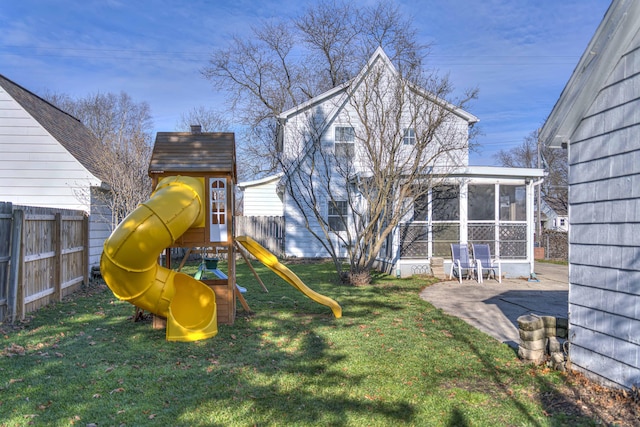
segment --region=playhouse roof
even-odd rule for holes
[[[149,168],[149,175],[172,173],[192,174],[201,173],[218,173],[231,175],[235,183],[236,179],[235,134],[230,132],[218,132],[214,133],[206,132],[157,132]]]

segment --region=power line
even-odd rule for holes
[[[178,50],[168,51],[145,49],[99,48],[62,47],[40,46],[7,45],[0,45],[0,49],[11,49],[37,51],[44,51],[48,53],[37,52],[32,54],[39,57],[83,58],[87,59],[124,58],[120,56],[112,56],[107,54],[146,55],[149,60],[149,56],[164,57],[192,57],[209,58],[212,52]],[[445,55],[433,54],[428,56],[427,64],[436,65],[459,66],[493,66],[516,65],[529,65],[534,64],[538,66],[561,65],[574,65],[577,57],[568,55]],[[17,55],[17,53],[0,51],[1,55]],[[90,56],[85,53],[98,53],[107,55]],[[50,52],[61,52],[59,53],[49,53]],[[460,60],[464,62],[455,62]]]

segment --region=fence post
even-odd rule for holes
[[[84,285],[88,285],[90,278],[90,271],[89,273],[90,265],[90,218],[89,214],[85,213],[83,220],[83,243],[84,247],[83,266],[83,277]]]
[[[54,290],[53,299],[60,302],[62,299],[62,248],[62,218],[60,212],[54,214],[54,240],[53,244],[54,248],[54,256],[53,260],[54,266],[53,284]]]
[[[22,240],[24,217],[24,212],[20,209],[13,211],[12,219],[11,242],[11,255],[9,278],[8,301],[8,308],[10,312],[11,323],[15,322],[17,314],[17,309],[18,289],[20,282],[19,277],[23,261],[22,252]]]

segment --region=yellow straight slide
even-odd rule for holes
[[[342,315],[341,306],[334,300],[318,293],[308,287],[300,280],[298,276],[285,266],[278,261],[277,257],[270,252],[253,239],[247,236],[237,236],[236,241],[241,244],[249,252],[259,260],[263,264],[283,279],[315,302],[330,307],[335,317],[339,319]]]
[[[141,204],[122,221],[105,242],[101,260],[101,273],[105,281],[116,297],[157,315],[167,318],[166,339],[170,341],[197,341],[217,335],[217,315],[215,295],[211,288],[188,275],[159,266],[157,260],[162,251],[195,224],[202,224],[204,220],[204,186],[201,179],[190,177],[175,176],[162,179],[148,201]]]

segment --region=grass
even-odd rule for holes
[[[568,265],[568,261],[564,260],[546,259],[536,259],[535,262],[546,263],[550,264],[563,265]]]
[[[20,330],[3,325],[0,347],[0,426],[66,426],[70,425],[127,426],[333,425],[337,426],[436,425],[512,426],[591,425],[591,420],[551,414],[540,400],[564,381],[559,374],[520,363],[513,350],[420,299],[418,294],[428,279],[401,280],[383,276],[376,277],[373,287],[352,287],[335,284],[331,264],[311,264],[290,266],[310,288],[337,300],[343,306],[343,318],[334,320],[328,308],[314,303],[260,265],[254,265],[270,292],[265,294],[242,262],[237,269],[238,283],[249,289],[245,296],[255,315],[245,315],[240,307],[234,326],[219,325],[219,334],[212,339],[193,343],[165,342],[163,330],[153,330],[150,320],[132,322],[133,306],[117,300],[103,284],[94,285],[72,298],[37,311]]]

